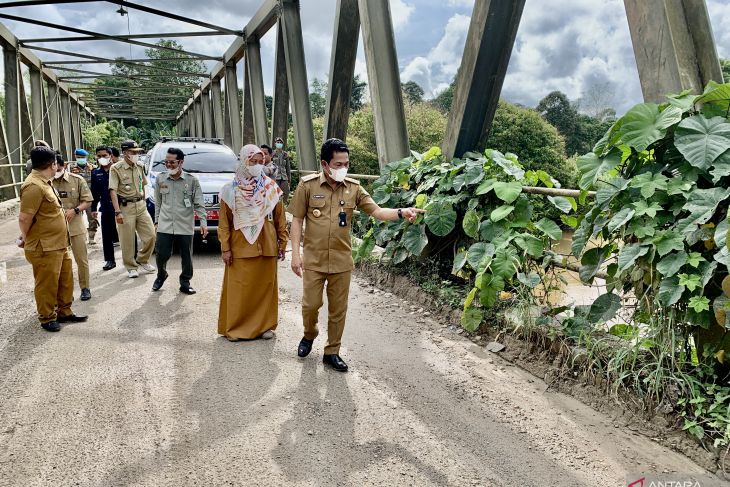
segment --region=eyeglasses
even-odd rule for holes
[[[165,166],[176,165],[178,164],[179,160],[175,159],[177,160],[166,160],[165,162]]]

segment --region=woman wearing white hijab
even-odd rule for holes
[[[285,212],[281,197],[282,193],[275,181],[263,174],[264,155],[257,145],[250,144],[241,148],[240,161],[234,180],[223,187],[220,194],[220,215],[218,233],[225,269],[219,312],[218,333],[231,341],[259,338],[273,339],[278,319],[277,257],[283,261],[288,237]]]

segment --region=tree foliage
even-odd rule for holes
[[[425,93],[422,87],[417,83],[413,81],[409,81],[401,84],[403,93],[404,95],[405,101],[412,103],[419,103],[423,101],[423,97]]]

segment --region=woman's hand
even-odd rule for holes
[[[232,252],[230,251],[225,251],[223,252],[222,253],[222,259],[225,264],[225,265],[231,266],[233,261]]]

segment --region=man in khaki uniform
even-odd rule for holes
[[[122,144],[123,159],[112,166],[110,170],[109,185],[110,195],[114,209],[124,265],[130,278],[138,278],[138,267],[151,274],[156,271],[155,267],[148,263],[155,245],[155,231],[151,217],[147,210],[144,189],[147,183],[143,168],[138,163],[139,154],[143,151],[133,140],[126,140]],[[141,245],[135,261],[135,233],[139,235],[141,241]]]
[[[74,153],[75,160],[73,164],[70,168],[71,172],[82,177],[90,188],[92,172],[96,167],[88,161],[88,151],[81,148],[77,148]],[[88,245],[96,245],[95,239],[95,235],[99,226],[99,222],[92,215],[91,207],[90,206],[86,209],[86,213],[88,222]]]
[[[323,362],[338,371],[345,372],[349,368],[339,355],[340,345],[346,317],[351,276],[354,265],[352,256],[350,231],[354,209],[358,208],[376,219],[390,221],[405,218],[412,222],[422,210],[412,208],[402,209],[386,209],[378,206],[356,180],[346,177],[349,166],[349,150],[346,144],[338,139],[329,139],[322,146],[320,154],[322,173],[302,177],[288,210],[293,216],[291,230],[292,252],[292,270],[303,279],[302,311],[304,330],[304,335],[298,347],[298,356],[304,357],[310,354],[314,339],[318,336],[317,320],[323,301],[324,287],[327,283],[328,311],[328,338],[324,351]],[[306,231],[304,237],[304,261],[300,255],[300,244],[304,219],[306,222]]]
[[[84,178],[67,170],[65,162],[61,156],[57,156],[57,170],[53,181],[53,185],[59,195],[65,211],[65,215],[68,225],[72,252],[77,266],[78,278],[81,291],[81,300],[85,301],[91,298],[89,286],[89,270],[86,231],[82,215],[93,201],[93,196]]]
[[[66,219],[61,201],[51,182],[56,171],[56,155],[53,150],[47,147],[36,147],[31,150],[32,172],[26,179],[21,188],[19,224],[21,234],[17,241],[18,246],[24,249],[26,258],[32,265],[35,284],[34,292],[40,324],[48,332],[56,332],[60,330],[60,323],[86,321],[87,317],[74,314],[71,309],[73,298],[73,284],[72,265],[68,248],[70,241]]]

